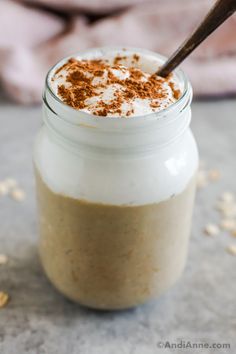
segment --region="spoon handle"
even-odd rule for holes
[[[218,0],[216,3],[206,16],[204,20],[194,32],[177,50],[158,71],[157,75],[165,77],[177,67],[189,54],[193,52],[196,47],[202,42],[218,27],[229,17],[236,11],[236,0]]]

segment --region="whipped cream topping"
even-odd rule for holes
[[[142,70],[139,63],[140,59],[137,54],[133,54],[131,58],[122,57],[116,56],[112,60],[102,59],[82,59],[80,60],[72,58],[57,69],[51,79],[51,87],[54,93],[66,104],[78,110],[102,117],[126,117],[139,116],[161,111],[177,101],[181,95],[181,91],[176,80],[171,76],[166,79]],[[130,65],[123,65],[126,61]]]

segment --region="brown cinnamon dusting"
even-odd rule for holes
[[[140,57],[139,55],[135,54],[133,56],[133,60],[137,62],[139,61]]]
[[[173,93],[174,98],[177,100],[179,99],[181,95],[181,92],[178,88],[177,90],[173,82],[169,81],[168,83]]]
[[[130,76],[121,80],[111,72],[115,69],[122,72],[125,68],[118,63],[128,57],[116,56],[113,61],[113,65],[104,60],[77,60],[73,58],[69,59],[66,63],[55,72],[55,76],[63,70],[67,71],[66,82],[68,85],[63,84],[58,86],[58,95],[62,98],[63,102],[72,107],[79,110],[88,107],[87,99],[97,96],[109,85],[117,85],[119,88],[115,91],[113,99],[108,103],[101,100],[96,104],[98,110],[94,113],[98,116],[105,116],[115,114],[122,115],[122,104],[130,101],[136,98],[153,100],[149,105],[153,109],[160,106],[160,99],[166,99],[168,94],[162,83],[167,82],[173,93],[174,98],[177,99],[180,97],[180,90],[176,89],[174,83],[164,78],[153,75],[147,78],[140,69],[132,67],[128,68]],[[94,78],[104,76],[105,82],[93,83]],[[131,109],[125,114],[128,117],[133,114],[135,110]],[[140,59],[138,55],[134,54],[133,58],[136,62]]]
[[[119,55],[115,57],[113,61],[114,64],[117,65],[115,64],[120,64],[120,62],[127,59],[127,57],[125,56],[119,56]]]

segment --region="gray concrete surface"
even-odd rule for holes
[[[217,102],[200,102],[193,105],[193,120],[192,127],[198,141],[202,159],[206,160],[210,166],[221,170],[223,177],[220,181],[199,192],[197,198],[187,267],[180,282],[162,298],[132,310],[116,313],[108,312],[102,313],[85,309],[66,300],[52,287],[43,274],[37,254],[37,241],[34,185],[31,159],[33,139],[41,123],[41,108],[27,108],[15,106],[2,99],[0,103],[0,180],[8,176],[15,177],[26,191],[28,197],[24,203],[18,203],[8,198],[0,198],[0,252],[10,256],[9,264],[0,267],[0,289],[9,293],[11,297],[9,305],[0,311],[0,354],[78,354],[124,354],[215,353],[236,353],[236,323],[235,312],[236,278],[235,274],[236,258],[226,253],[225,247],[235,241],[225,234],[212,238],[203,235],[202,229],[206,222],[217,220],[217,215],[213,208],[217,196],[226,189],[236,192],[235,174],[236,170],[236,100],[225,100]],[[158,348],[159,341],[179,342],[181,339],[186,342],[220,343],[229,343],[232,349],[180,349]]]

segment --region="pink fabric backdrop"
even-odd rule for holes
[[[65,56],[87,48],[106,45],[115,45],[143,47],[169,56],[185,38],[196,26],[208,10],[214,1],[210,0],[157,0],[153,2],[145,0],[28,0],[26,4],[33,4],[32,8],[21,1],[1,0],[0,5],[0,81],[4,90],[17,102],[28,104],[40,102],[45,76],[50,66]],[[198,49],[183,65],[192,82],[196,95],[222,95],[236,93],[236,19],[234,15]],[[88,14],[98,15],[97,21],[90,21]],[[67,16],[55,15],[51,9],[58,11]],[[38,6],[43,4],[43,10]],[[101,13],[107,15],[101,17]]]

